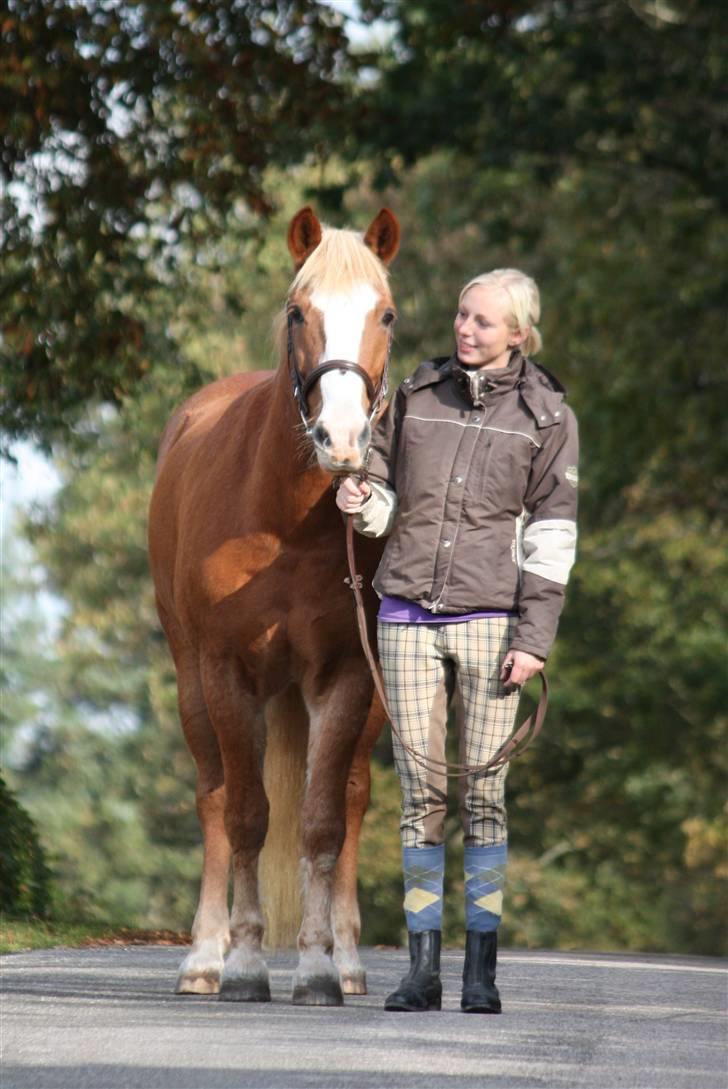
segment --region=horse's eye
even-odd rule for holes
[[[388,327],[392,325],[396,319],[396,314],[393,310],[389,309],[382,314],[381,321],[384,326]]]
[[[288,320],[296,324],[302,324],[304,321],[304,314],[299,306],[294,305],[289,307],[288,312]]]

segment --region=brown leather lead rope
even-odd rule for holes
[[[346,515],[346,534],[347,556],[350,575],[346,581],[355,595],[357,619],[362,646],[371,670],[375,686],[392,729],[405,751],[409,753],[417,763],[430,772],[444,774],[449,778],[463,778],[471,775],[486,774],[502,767],[514,757],[524,752],[540,732],[548,707],[548,683],[544,672],[540,673],[542,687],[536,709],[498,750],[488,762],[480,765],[452,764],[422,755],[405,743],[397,729],[386,698],[382,676],[369,643],[364,605],[361,592],[362,576],[357,573],[355,561],[353,515]]]

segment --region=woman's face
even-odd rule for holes
[[[524,340],[524,333],[509,326],[510,303],[506,292],[501,288],[494,286],[474,285],[464,295],[459,305],[454,322],[457,356],[463,365],[495,369],[507,366],[511,350]]]

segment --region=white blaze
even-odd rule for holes
[[[345,292],[330,293],[316,292],[311,297],[312,304],[322,313],[324,329],[324,347],[318,363],[341,359],[358,364],[366,318],[377,303],[377,292],[369,284],[361,284]],[[339,372],[334,370],[323,375],[320,381],[322,405],[317,421],[326,429],[331,440],[331,446],[328,452],[333,461],[343,461],[360,456],[357,443],[368,418],[362,403],[362,379],[351,372]]]

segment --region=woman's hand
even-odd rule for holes
[[[336,493],[336,505],[344,512],[348,514],[357,513],[371,493],[371,487],[364,481],[360,481],[352,476],[347,476],[342,480]]]
[[[525,652],[511,649],[507,652],[501,669],[500,678],[502,682],[506,687],[523,685],[537,673],[543,670],[545,663],[543,659]]]

